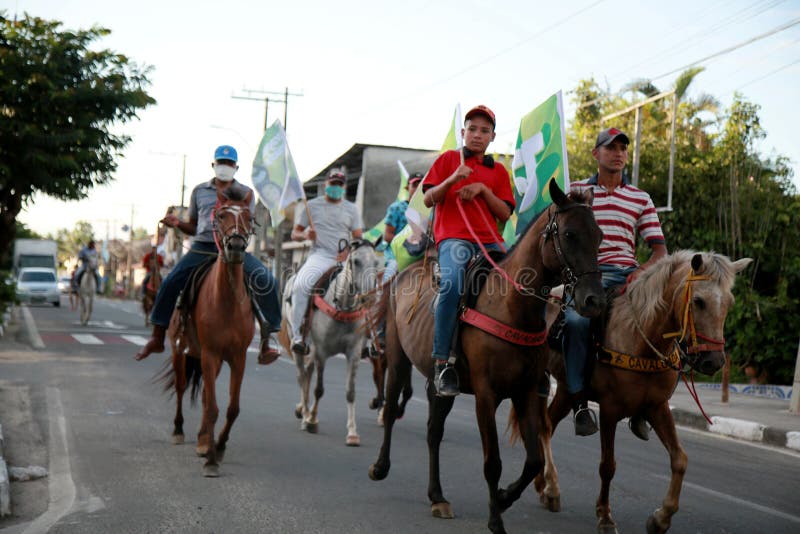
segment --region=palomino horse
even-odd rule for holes
[[[464,324],[459,335],[461,352],[455,364],[462,393],[475,394],[475,408],[484,454],[484,473],[489,492],[489,529],[495,533],[505,533],[501,513],[515,502],[543,465],[537,434],[549,432],[545,397],[540,396],[541,384],[546,382],[547,349],[543,344],[545,335],[544,310],[548,287],[563,279],[569,286],[579,312],[588,316],[600,314],[605,298],[597,265],[597,254],[602,235],[590,207],[591,198],[567,197],[552,180],[549,190],[554,203],[524,231],[516,245],[494,270],[490,271],[471,311],[493,318],[497,327],[512,335],[508,337],[496,337],[476,327]],[[411,365],[428,378],[427,391],[429,410],[427,438],[430,462],[428,491],[433,516],[451,518],[454,514],[443,494],[439,477],[439,446],[442,439],[445,419],[453,405],[454,397],[437,397],[431,380],[433,369],[431,355],[433,332],[432,303],[436,295],[428,263],[420,261],[400,273],[392,289],[380,303],[387,313],[386,352],[388,368],[384,422],[384,439],[378,459],[369,469],[369,477],[379,481],[387,476],[390,466],[390,447],[400,391],[410,379]],[[526,460],[519,478],[506,489],[498,488],[501,471],[495,413],[501,401],[510,398],[515,408],[526,451]]]
[[[88,324],[93,308],[93,301],[97,288],[96,276],[97,268],[97,261],[95,257],[90,258],[81,278],[78,295],[79,296],[80,320],[82,325]]]
[[[156,295],[161,284],[162,280],[161,270],[159,264],[157,250],[153,245],[150,255],[149,265],[148,265],[150,276],[148,282],[142,289],[142,303],[145,319],[145,326],[149,325],[149,317],[153,307]]]
[[[288,334],[291,330],[292,304],[289,299],[295,278],[289,278],[284,289],[284,308],[280,339],[289,354],[293,354],[297,368],[297,378],[301,393],[300,403],[296,405],[295,415],[302,420],[300,428],[314,434],[318,429],[318,403],[324,392],[323,378],[326,360],[333,355],[344,353],[347,361],[346,393],[347,411],[347,428],[346,445],[359,446],[360,442],[355,419],[355,384],[356,374],[365,340],[364,317],[371,302],[369,298],[374,293],[378,271],[381,266],[372,244],[365,240],[355,240],[349,244],[349,253],[342,269],[333,279],[324,296],[314,295],[312,306],[316,307],[311,320],[309,354],[304,356],[291,352]],[[308,409],[310,384],[315,368],[317,375],[312,408]]]
[[[218,205],[213,214],[215,240],[219,250],[216,260],[205,275],[198,282],[197,292],[188,309],[176,309],[172,316],[168,332],[172,348],[172,365],[163,376],[168,390],[174,387],[177,403],[172,442],[178,444],[184,442],[182,407],[182,397],[189,381],[193,384],[191,399],[195,401],[201,377],[203,413],[196,449],[197,454],[206,458],[202,474],[207,477],[219,476],[219,464],[223,459],[231,428],[239,413],[239,399],[246,359],[246,351],[254,336],[255,326],[251,301],[246,284],[243,265],[246,247],[252,232],[253,219],[249,209],[253,191],[234,183],[218,195]],[[215,383],[224,361],[230,366],[229,403],[224,427],[215,442],[214,431],[219,411],[216,398]],[[191,287],[186,288],[183,299],[190,298]]]
[[[687,457],[680,444],[668,402],[674,390],[681,369],[687,366],[704,374],[713,375],[725,362],[723,331],[726,316],[733,302],[731,290],[736,275],[753,260],[746,258],[732,262],[725,256],[709,252],[679,251],[663,258],[640,275],[611,305],[599,361],[595,364],[591,382],[592,392],[600,407],[601,461],[600,465],[601,489],[596,505],[599,533],[616,533],[609,505],[609,488],[616,469],[614,450],[616,425],[621,419],[638,414],[644,415],[669,453],[672,476],[668,491],[660,507],[646,520],[647,533],[663,533],[669,529],[672,517],[677,511],[683,478],[687,465]],[[548,464],[534,483],[544,502],[555,512],[561,504],[556,468],[552,464],[549,435],[543,442]],[[561,352],[552,351],[551,366],[558,381],[558,390],[548,410],[553,429],[570,411]]]

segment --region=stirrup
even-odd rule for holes
[[[575,431],[576,435],[583,436],[587,436],[595,434],[599,429],[595,412],[587,406],[581,406],[575,413],[573,419],[574,419]]]
[[[636,437],[644,441],[649,441],[650,437],[650,428],[645,418],[640,415],[634,415],[629,418],[628,423],[629,428]]]
[[[297,340],[292,343],[291,348],[292,352],[301,355],[307,355],[311,352],[308,346],[303,340]]]
[[[441,364],[437,362],[434,368],[434,385],[437,396],[446,397],[456,396],[460,393],[458,375],[453,365],[448,363]]]

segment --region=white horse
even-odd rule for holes
[[[347,359],[346,399],[348,411],[346,445],[351,446],[360,446],[360,438],[357,432],[355,417],[355,382],[357,370],[366,338],[366,329],[364,325],[364,313],[368,308],[376,286],[378,272],[382,265],[369,241],[357,240],[350,243],[350,253],[341,271],[332,281],[324,297],[330,311],[337,310],[333,317],[320,309],[315,309],[311,323],[308,356],[294,354],[301,396],[300,403],[296,405],[295,415],[302,420],[301,429],[316,434],[318,427],[318,403],[324,392],[323,377],[326,359],[342,352]],[[290,299],[295,276],[287,280],[284,290],[283,320],[281,339],[288,353],[293,354],[290,347],[292,307]],[[317,374],[313,405],[309,411],[309,391],[312,375],[316,368]]]
[[[80,281],[79,292],[80,314],[81,324],[85,326],[88,322],[92,312],[94,295],[95,295],[97,287],[96,281],[97,259],[93,257],[89,259]]]

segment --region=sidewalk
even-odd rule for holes
[[[800,451],[800,415],[789,413],[789,400],[763,397],[730,392],[728,403],[721,403],[722,392],[718,390],[705,388],[698,385],[696,390],[703,408],[714,424],[709,425],[685,385],[681,380],[670,401],[673,416],[677,424],[732,437]]]

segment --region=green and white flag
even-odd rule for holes
[[[252,181],[254,188],[263,204],[270,210],[272,226],[276,228],[284,218],[283,210],[294,202],[305,197],[298,174],[289,149],[285,133],[280,120],[276,120],[264,133],[253,162]]]
[[[569,190],[569,178],[564,117],[561,90],[521,118],[512,167],[512,178],[516,203],[515,211],[518,218],[516,227],[519,232],[552,202],[548,189],[550,180],[555,179],[564,192]]]

